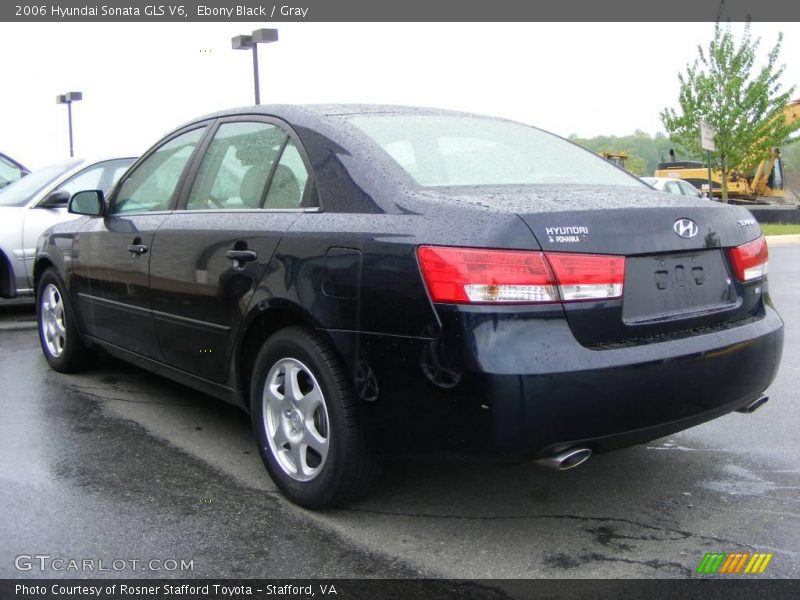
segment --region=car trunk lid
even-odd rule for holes
[[[588,346],[640,342],[718,327],[752,317],[759,310],[762,288],[761,281],[746,285],[736,279],[726,249],[746,244],[760,235],[760,230],[750,214],[741,208],[704,202],[702,206],[635,207],[520,214],[545,252],[609,254],[625,257],[625,276],[622,300],[565,304],[565,312],[572,332],[581,343]]]
[[[764,280],[744,284],[736,279],[727,250],[759,238],[760,229],[747,209],[698,198],[679,197],[638,187],[527,186],[518,188],[450,191],[448,199],[497,211],[516,213],[530,229],[539,247],[546,253],[571,253],[625,256],[625,276],[622,298],[594,301],[564,302],[564,310],[572,332],[582,344],[592,347],[641,342],[729,325],[755,316],[760,309]]]

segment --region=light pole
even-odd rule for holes
[[[67,104],[68,112],[69,137],[70,157],[74,157],[73,142],[72,113],[71,108],[72,102],[82,100],[82,92],[68,92],[68,93],[57,96],[57,104]]]
[[[232,49],[245,50],[252,49],[254,79],[255,101],[256,106],[260,104],[260,92],[258,62],[258,44],[263,43],[269,43],[278,41],[278,29],[259,29],[252,32],[251,35],[240,35],[232,38]]]

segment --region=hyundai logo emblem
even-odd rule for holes
[[[678,236],[688,239],[694,238],[699,233],[699,229],[696,223],[690,219],[679,219],[673,224],[673,229]]]

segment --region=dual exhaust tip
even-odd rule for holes
[[[564,471],[580,466],[590,458],[592,453],[591,449],[584,447],[575,447],[563,451],[557,454],[539,460],[538,462],[543,465],[557,470]],[[768,402],[769,396],[763,395],[741,408],[737,409],[737,412],[751,414]]]

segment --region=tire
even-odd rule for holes
[[[69,296],[65,292],[65,285],[52,266],[44,272],[37,286],[36,304],[39,338],[44,355],[51,368],[62,373],[74,372],[83,368],[88,362],[89,350],[85,345],[78,330],[75,316]]]
[[[280,330],[267,339],[256,358],[251,381],[251,418],[260,453],[271,478],[284,495],[296,504],[313,509],[347,503],[365,494],[375,476],[377,464],[374,456],[367,446],[366,439],[357,414],[357,407],[345,374],[331,348],[319,334],[305,327],[294,326]],[[286,385],[287,379],[295,384]]]

